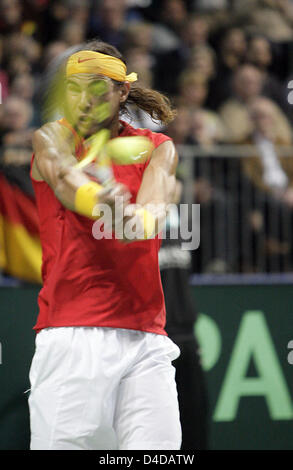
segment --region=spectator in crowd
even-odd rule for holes
[[[289,56],[293,32],[293,8],[290,0],[250,0],[246,2],[219,0],[206,1],[192,0],[165,0],[154,2],[147,8],[126,0],[41,0],[0,0],[0,79],[2,103],[0,121],[0,138],[4,146],[4,155],[10,160],[17,144],[29,145],[31,128],[40,124],[41,103],[38,97],[45,83],[41,74],[49,63],[62,55],[69,46],[75,47],[86,38],[97,36],[122,48],[130,71],[137,71],[143,86],[153,87],[169,95],[178,109],[178,117],[165,132],[169,133],[177,144],[192,143],[205,148],[208,154],[213,145],[221,143],[255,143],[255,135],[261,136],[260,121],[273,122],[274,138],[269,139],[279,162],[279,172],[274,165],[274,175],[285,174],[288,180],[286,188],[276,191],[265,184],[266,178],[260,155],[241,163],[234,158],[234,166],[241,166],[244,185],[259,189],[259,194],[271,197],[284,207],[289,208],[292,200],[290,160],[278,156],[277,148],[284,144],[291,144],[291,124],[288,120],[293,113],[287,99],[288,89],[284,77],[292,77],[292,66]],[[219,184],[217,178],[226,173],[220,159],[205,158],[205,164],[199,165],[200,157],[196,162],[196,186],[195,197],[213,211],[216,198],[222,201],[222,213],[226,213],[233,195]],[[132,105],[129,116],[123,117],[134,125],[159,131],[163,128],[160,123],[151,121]],[[211,161],[211,175],[202,168]],[[14,129],[20,122],[24,122],[21,129]],[[226,260],[225,270],[231,263]]]
[[[226,77],[230,75],[244,60],[247,46],[246,39],[245,35],[242,29],[234,27],[227,30],[225,34],[221,43],[220,53],[219,60],[219,74],[225,73]]]
[[[128,11],[126,0],[104,0],[95,5],[94,3],[93,14],[90,19],[87,36],[90,38],[97,36],[102,40],[111,44],[119,48],[123,47],[125,35],[126,26],[128,26],[127,21],[140,19],[140,17],[136,15],[131,15]]]
[[[243,193],[245,197],[243,201],[241,210],[246,214],[251,240],[254,241],[253,246],[259,246],[261,251],[266,253],[267,261],[272,264],[277,256],[283,262],[291,264],[289,259],[290,251],[290,230],[288,231],[293,219],[293,159],[280,156],[278,149],[285,145],[292,145],[292,137],[290,127],[284,116],[280,116],[280,111],[276,104],[264,97],[258,97],[248,107],[253,127],[251,134],[247,139],[246,143],[255,145],[257,154],[253,157],[246,157],[241,160],[243,172],[242,183],[244,189]],[[264,270],[266,266],[258,264],[260,258],[256,255],[252,256],[247,253],[244,257],[244,262],[246,269],[251,271]]]
[[[202,48],[208,45],[209,27],[208,21],[205,17],[195,16],[191,16],[185,21],[182,33],[178,38],[179,40],[176,47],[170,50],[164,51],[158,55],[156,68],[155,87],[173,95],[178,93],[178,89],[179,83],[177,78],[187,66],[188,62],[196,48]],[[170,76],[174,77],[174,79],[170,81]]]
[[[39,43],[30,36],[28,36],[23,33],[13,33],[6,37],[4,43],[4,58],[6,62],[6,66],[10,79],[13,79],[15,75],[26,73],[38,73],[41,54],[41,47]]]
[[[219,38],[220,42],[220,47],[218,55],[218,62],[216,72],[214,77],[210,84],[210,87],[208,99],[209,106],[216,111],[222,103],[229,98],[232,92],[232,88],[231,83],[233,75],[237,69],[243,62],[245,57],[247,45],[245,35],[242,29],[234,27],[227,30],[224,34],[223,38]]]
[[[248,109],[253,127],[252,131],[246,142],[247,143],[255,144],[259,153],[259,157],[249,157],[243,159],[243,166],[245,174],[249,177],[258,188],[264,191],[268,191],[284,200],[290,200],[286,195],[288,190],[291,195],[293,186],[293,162],[291,158],[279,157],[276,147],[286,145],[292,145],[292,133],[289,123],[284,116],[280,115],[280,110],[272,101],[264,97],[258,97],[250,105]]]
[[[60,41],[65,43],[69,47],[80,44],[85,41],[85,36],[86,32],[85,29],[85,25],[75,20],[70,20],[64,24],[61,30],[60,37]]]
[[[251,121],[249,116],[248,107],[249,103],[255,98],[261,94],[263,85],[263,79],[260,71],[255,67],[251,65],[242,65],[235,71],[232,83],[233,95],[223,103],[219,110],[220,115],[223,121],[227,131],[227,139],[231,142],[235,143],[243,141],[251,133],[252,127]]]
[[[219,112],[227,131],[227,141],[235,143],[241,143],[246,140],[252,131],[253,127],[248,107],[255,99],[264,94],[264,77],[259,69],[252,65],[244,64],[237,69],[234,75],[232,84],[234,95],[225,102],[221,107]],[[275,105],[278,110],[278,117],[277,121],[280,134],[288,135],[288,124],[285,116],[276,103]]]
[[[188,13],[185,2],[182,0],[165,0],[162,5],[159,18],[160,18],[160,22],[178,36],[181,36],[184,30],[186,23],[188,19]]]
[[[216,68],[216,56],[212,48],[208,46],[197,46],[190,51],[189,59],[187,60],[186,67],[186,71],[193,71],[204,76],[208,82],[215,76]]]
[[[187,108],[191,111],[189,127],[190,136],[198,143],[202,145],[224,140],[224,127],[219,117],[216,113],[205,108],[206,97],[208,92],[208,85],[205,76],[198,73],[186,71],[182,76],[180,82],[180,94],[178,98],[178,103]]]
[[[190,17],[187,21],[182,31],[182,39],[186,47],[190,50],[195,47],[200,46],[207,45],[209,36],[209,23],[207,17],[195,15]]]
[[[0,0],[0,34],[8,34],[19,31],[21,29],[22,19],[22,11],[21,4],[19,0]]]
[[[262,34],[276,42],[284,42],[291,41],[293,36],[292,28],[293,22],[293,6],[291,0],[249,0],[244,2],[240,0],[235,0],[234,5],[235,21],[241,21],[245,28],[246,32],[253,34]]]
[[[10,95],[5,101],[3,105],[3,116],[1,124],[2,132],[6,133],[9,131],[22,131],[28,128],[32,117],[33,112],[31,104],[25,100],[16,96]]]
[[[23,99],[29,102],[31,102],[33,99],[35,88],[35,83],[33,75],[29,74],[23,74],[15,76],[11,83],[11,92],[13,95]]]
[[[0,131],[2,151],[2,159],[5,164],[28,164],[31,158],[32,148],[31,140],[34,129],[30,127],[33,114],[33,109],[31,103],[17,96],[10,95],[5,101],[3,108],[3,115],[1,121],[1,127]]]
[[[287,114],[290,112],[286,95],[286,88],[278,78],[276,77],[269,71],[272,64],[272,52],[271,45],[268,39],[263,36],[256,35],[249,41],[246,59],[250,63],[256,66],[262,74],[263,80],[263,86],[262,93],[277,103],[283,111]]]
[[[203,109],[199,109],[191,112],[190,125],[190,136],[193,142],[198,144],[204,147],[208,147],[224,140],[225,136],[225,130],[223,125],[218,115],[214,112]]]
[[[153,38],[153,28],[151,24],[146,22],[132,22],[129,26],[125,34],[124,45],[123,49],[129,71],[135,71],[138,73],[140,82],[145,86],[149,87],[149,88],[153,86],[153,73],[156,61],[155,55],[154,55],[152,50]]]
[[[181,76],[179,82],[179,94],[178,99],[179,103],[185,106],[193,109],[197,109],[203,107],[205,103],[208,91],[208,85],[205,76],[196,72],[192,72],[186,71]]]

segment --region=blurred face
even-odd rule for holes
[[[225,38],[224,43],[224,50],[231,53],[235,54],[241,58],[244,54],[246,50],[246,40],[243,32],[239,29],[232,29],[234,30],[230,30]]]
[[[125,0],[104,0],[100,3],[99,10],[99,14],[102,18],[103,21],[106,25],[114,27],[118,24],[120,24],[121,17],[123,17],[127,8]]]
[[[29,100],[32,98],[34,91],[34,80],[32,76],[28,75],[20,75],[15,78],[15,79],[12,84],[12,93],[24,99]]]
[[[274,126],[274,112],[270,105],[269,104],[264,102],[265,103],[259,103],[254,105],[251,109],[251,117],[254,123],[256,130],[257,130],[262,133],[266,134],[272,130]]]
[[[255,64],[265,68],[269,66],[272,60],[270,44],[269,43],[266,39],[262,38],[257,38],[253,40],[252,40],[249,47],[248,54],[248,59]]]
[[[202,19],[196,19],[189,22],[185,35],[185,38],[188,44],[192,46],[204,43],[206,42],[208,35],[208,26],[207,22]]]
[[[143,49],[143,50],[147,49],[146,50],[150,49],[152,41],[152,32],[151,28],[147,25],[142,25],[140,26],[135,28],[133,32],[133,38],[132,40],[134,45]]]
[[[68,120],[82,136],[89,136],[96,132],[100,129],[106,127],[110,127],[113,120],[119,114],[120,103],[124,102],[127,98],[129,90],[129,84],[124,84],[120,87],[114,84],[112,80],[105,76],[89,74],[76,74],[68,77],[66,81],[65,94],[65,115]]]
[[[259,95],[261,91],[262,85],[262,80],[260,72],[256,69],[252,67],[242,67],[236,74],[234,80],[234,90],[237,96],[242,100],[247,101],[254,97]]]
[[[190,84],[185,86],[181,95],[185,98],[186,104],[195,106],[196,107],[201,107],[203,104],[206,98],[207,94],[207,88],[205,85],[198,83],[194,83],[196,84]]]
[[[0,8],[1,14],[6,24],[10,25],[14,25],[18,23],[20,21],[21,15],[21,10],[20,5],[18,0],[2,0],[0,4]]]
[[[31,116],[32,111],[29,105],[21,100],[14,98],[8,98],[5,102],[4,106],[3,121],[3,126],[6,130],[10,130],[14,131],[21,130],[25,129],[29,123]]]
[[[66,42],[67,46],[71,46],[82,43],[84,41],[84,37],[85,33],[83,25],[76,22],[71,22],[73,23],[68,23],[64,30],[63,30],[61,39]]]
[[[169,0],[165,2],[162,13],[162,17],[168,22],[173,23],[180,23],[184,21],[186,17],[186,10],[184,2],[181,0]]]
[[[26,57],[19,55],[14,55],[16,56],[11,56],[8,63],[8,69],[9,73],[11,76],[15,76],[23,74],[29,74],[31,70],[31,67]]]
[[[81,24],[86,24],[88,18],[89,12],[89,3],[84,0],[82,1],[84,2],[76,2],[73,8],[72,9],[72,13],[74,20],[75,20]]]
[[[195,51],[191,57],[189,62],[189,66],[195,70],[200,74],[204,75],[206,78],[210,78],[214,73],[214,64],[212,55],[207,51]]]

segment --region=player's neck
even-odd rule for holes
[[[111,133],[111,138],[114,138],[118,136],[121,131],[122,126],[119,120],[119,115],[117,115],[113,120],[110,125],[109,129]]]

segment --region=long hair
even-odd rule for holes
[[[165,125],[171,122],[176,117],[176,111],[171,106],[169,98],[155,90],[143,87],[136,83],[132,83],[128,97],[126,102],[121,105],[121,111],[127,111],[127,105],[133,104],[150,115],[153,120],[159,120]],[[91,40],[84,45],[81,50],[89,50],[101,53],[115,57],[121,60],[126,64],[126,63],[121,53],[113,46],[99,40]],[[119,86],[122,82],[113,81]]]

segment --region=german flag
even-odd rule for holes
[[[0,166],[0,269],[6,273],[21,280],[36,283],[41,283],[41,260],[42,256],[39,232],[38,217],[35,202],[27,168],[20,167],[19,166]]]

